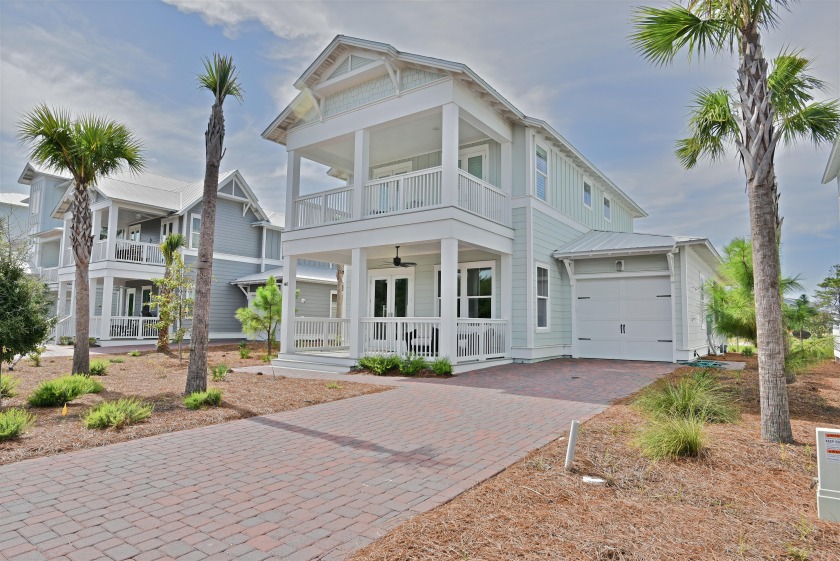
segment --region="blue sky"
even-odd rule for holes
[[[734,159],[684,172],[673,156],[673,141],[685,133],[685,116],[694,88],[731,86],[736,61],[728,56],[703,61],[682,59],[669,68],[650,67],[627,46],[632,2],[599,0],[543,2],[448,1],[444,2],[249,2],[226,0],[183,0],[115,2],[0,2],[0,191],[24,191],[16,182],[26,158],[14,136],[18,117],[38,102],[107,114],[130,125],[143,140],[151,171],[193,181],[203,176],[203,135],[212,101],[194,85],[201,57],[215,51],[232,54],[246,91],[244,104],[226,103],[227,152],[222,169],[239,168],[267,208],[282,210],[285,169],[284,148],[261,139],[259,135],[295,95],[292,83],[338,32],[389,43],[400,50],[466,63],[528,115],[546,119],[651,214],[636,224],[636,231],[706,236],[719,248],[735,236],[748,234],[747,207],[743,175]],[[783,267],[787,273],[800,273],[809,292],[840,259],[840,232],[835,186],[819,184],[831,148],[805,145],[780,150],[776,158],[784,223]],[[832,86],[826,97],[837,97],[840,84],[840,4],[835,0],[804,0],[783,16],[780,27],[765,34],[766,53],[772,57],[784,47],[802,48],[816,60],[815,73]],[[320,181],[320,170],[310,169],[303,173],[313,183]]]

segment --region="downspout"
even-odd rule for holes
[[[675,280],[674,255],[679,251],[676,247],[666,254],[669,269],[671,290],[671,320],[672,342],[672,362],[676,362],[677,360],[675,309],[675,290],[676,284]]]
[[[576,279],[574,271],[574,261],[570,259],[562,259],[570,282],[571,318],[571,335],[572,339],[571,344],[571,352],[572,358],[579,358],[577,331]]]
[[[262,237],[261,258],[261,262],[260,264],[261,268],[260,272],[265,272],[265,261],[266,249],[267,229],[264,225],[262,228]]]

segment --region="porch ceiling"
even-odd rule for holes
[[[366,248],[368,259],[373,260],[380,259],[384,261],[390,261],[396,254],[395,246],[400,245],[399,253],[401,258],[407,258],[413,256],[436,254],[440,254],[440,240],[431,240],[426,242],[406,244],[400,244],[396,242],[392,245],[384,245]],[[351,265],[351,250],[338,251],[313,253],[298,256],[299,258]],[[474,250],[488,251],[492,253],[498,253],[483,247],[459,241],[459,252]]]

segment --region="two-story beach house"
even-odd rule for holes
[[[102,180],[92,188],[91,201],[94,240],[90,265],[91,315],[91,334],[104,344],[132,339],[156,339],[157,334],[155,309],[149,304],[155,288],[152,280],[164,276],[165,266],[159,243],[170,233],[181,233],[187,238],[187,246],[181,250],[187,266],[195,261],[200,234],[203,180],[187,182],[149,173],[115,175]],[[251,294],[270,275],[283,277],[281,240],[283,214],[264,209],[238,170],[221,174],[219,181],[211,299],[211,338],[242,338],[241,326],[234,316],[236,309],[249,303]],[[36,238],[33,266],[51,286],[57,303],[57,338],[74,335],[74,257],[70,241],[70,227],[72,216],[72,186],[70,181],[28,163],[19,181],[31,186],[30,201],[36,201],[31,231]],[[330,292],[335,290],[335,273],[330,264],[312,263],[302,268],[300,279],[301,290],[299,312],[324,315],[329,313]]]
[[[2,236],[11,243],[16,245],[19,243],[28,243],[29,239],[29,214],[28,195],[14,192],[0,192],[0,225],[3,229]]]
[[[688,359],[712,345],[703,300],[703,282],[712,278],[719,256],[707,239],[634,233],[634,220],[646,216],[645,211],[549,124],[523,114],[466,65],[398,51],[387,44],[338,35],[295,83],[299,93],[263,133],[263,138],[284,146],[288,157],[284,270],[294,273],[302,259],[346,264],[346,317],[297,317],[292,307],[284,308],[280,355],[274,363],[314,369],[346,368],[366,353],[393,353],[448,357],[460,371],[497,362],[532,361],[556,357],[582,357],[671,361]],[[330,175],[347,179],[339,188],[314,193],[300,180],[302,159],[328,167]],[[286,300],[297,289],[294,274],[283,282]]]

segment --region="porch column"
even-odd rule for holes
[[[364,191],[364,185],[368,178],[369,166],[370,132],[366,129],[355,131],[353,182],[353,219],[357,220],[361,219],[363,215]]]
[[[64,314],[65,309],[65,305],[64,298],[66,290],[66,284],[64,281],[58,280],[57,285],[56,312],[57,319],[61,319]],[[61,252],[60,255],[64,255]]]
[[[286,183],[285,230],[288,231],[294,230],[298,220],[294,206],[294,200],[298,195],[299,191],[300,171],[300,155],[293,150],[287,151],[287,166]]]
[[[298,258],[294,256],[285,256],[284,261],[282,296],[283,305],[282,310],[280,341],[280,351],[285,354],[295,352],[294,337],[295,327],[294,329],[296,296],[296,273]]]
[[[116,204],[112,203],[109,209],[106,251],[105,260],[113,260],[115,257],[115,250],[118,222],[118,216],[119,208]]]
[[[89,278],[89,317],[94,317],[95,313],[96,293],[100,282],[100,278]]]
[[[74,262],[67,254],[67,249],[72,248],[69,237],[71,226],[70,220],[65,219],[61,240],[61,245],[60,262],[62,266],[71,266]]]
[[[113,276],[104,276],[103,281],[102,307],[100,323],[100,332],[93,335],[99,337],[103,340],[110,340],[110,324],[112,305],[114,278]]]
[[[454,102],[442,106],[442,148],[441,163],[442,171],[441,194],[441,204],[445,206],[452,206],[457,204],[458,172],[459,132],[459,108]]]
[[[506,195],[508,201],[510,201],[513,195],[512,146],[512,142],[502,142],[501,145],[500,155],[501,159],[500,164],[500,188]],[[507,226],[511,224],[511,204],[506,204],[505,209],[504,222]]]
[[[457,296],[457,286],[456,282],[458,271],[458,240],[453,238],[443,238],[441,242],[441,306],[440,329],[438,343],[440,356],[448,357],[453,365],[457,362],[457,314],[456,310]]]
[[[362,320],[367,314],[367,291],[368,285],[367,252],[366,248],[352,248],[351,253],[351,267],[349,273],[350,278],[349,282],[350,290],[349,298],[350,312],[350,326],[349,330],[350,340],[350,357],[356,359],[363,357],[365,353],[364,328]]]
[[[512,254],[501,254],[500,259],[500,287],[497,289],[500,296],[501,319],[506,320],[505,333],[505,355],[510,357],[512,341]]]

